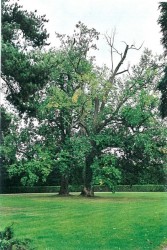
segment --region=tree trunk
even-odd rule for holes
[[[68,196],[69,195],[68,182],[68,176],[64,175],[61,177],[61,184],[59,194],[60,195]]]
[[[81,192],[80,196],[81,194],[81,196],[90,197],[94,197],[94,194],[93,187],[88,188],[85,186],[84,186],[82,191]]]
[[[86,158],[85,165],[85,169],[83,178],[84,180],[84,186],[82,192],[81,190],[81,195],[84,196],[88,197],[92,197],[94,196],[94,192],[92,184],[93,172],[91,166],[91,165],[93,162],[94,156],[94,152],[91,152]]]

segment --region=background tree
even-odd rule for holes
[[[155,103],[157,102],[155,96],[150,95],[142,92],[139,98],[142,98],[138,104],[131,109],[128,107],[124,108],[122,112],[122,123],[123,127],[122,132],[122,147],[123,153],[119,163],[120,169],[122,173],[122,183],[127,184],[157,184],[161,184],[165,183],[166,179],[166,154],[164,154],[163,150],[166,146],[166,126],[160,121],[158,117],[155,113],[154,107],[159,106]]]
[[[8,171],[8,167],[16,162],[16,158],[17,150],[16,142],[17,140],[16,133],[13,134],[12,132],[15,131],[17,122],[17,117],[7,110],[5,107],[1,106],[1,130],[0,134],[1,138],[0,143],[0,167],[1,165],[0,172],[0,189],[3,190],[3,188],[4,188],[9,185],[12,185],[12,183],[9,179]]]
[[[25,10],[16,2],[12,4],[7,0],[2,0],[2,54],[1,52],[2,60],[2,77],[6,94],[6,99],[18,109],[22,113],[27,110],[31,110],[30,104],[33,100],[32,96],[34,92],[36,92],[38,88],[41,88],[46,83],[48,74],[48,68],[44,67],[42,61],[38,57],[34,55],[33,51],[39,49],[41,50],[45,45],[47,45],[46,41],[48,37],[46,29],[44,29],[44,24],[49,20],[46,20],[45,16],[41,16],[37,15],[37,11],[29,13]]]
[[[160,12],[160,16],[158,20],[158,22],[161,28],[162,35],[161,42],[164,48],[165,54],[166,56],[167,52],[167,2],[160,2],[159,6]],[[160,82],[158,87],[161,92],[161,102],[160,107],[161,113],[163,118],[167,116],[167,67],[165,67],[164,74],[164,75]]]
[[[19,111],[20,115],[25,116],[25,111],[29,117],[36,114],[36,104],[34,101],[33,95],[47,83],[48,79],[48,72],[47,63],[44,63],[44,56],[45,52],[43,49],[47,44],[48,35],[44,25],[48,20],[46,20],[45,16],[41,16],[37,15],[37,11],[33,12],[29,12],[23,9],[18,2],[11,3],[11,1],[6,0],[2,0],[2,49],[1,53],[2,59],[2,69],[3,89],[6,99],[16,108],[14,112]],[[3,155],[2,159],[3,169],[6,169],[17,160],[17,156],[19,148],[19,128],[17,127],[18,136],[15,132],[13,123],[11,123],[9,127],[4,128],[9,131],[3,137],[2,145]],[[2,124],[6,124],[4,115],[4,111],[2,108]],[[49,60],[47,56],[45,56],[45,60]]]

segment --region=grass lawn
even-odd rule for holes
[[[0,195],[0,230],[13,223],[14,232],[17,238],[32,238],[35,249],[42,250],[113,250],[119,249],[124,250],[140,250],[149,249],[156,250],[163,249],[162,245],[167,245],[167,193],[97,193],[95,198],[85,198],[79,197],[76,193],[70,197],[60,197],[54,194],[28,194],[6,195]]]

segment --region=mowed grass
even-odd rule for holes
[[[13,224],[15,236],[19,238],[32,238],[35,249],[44,250],[114,250],[118,249],[125,250],[142,250],[147,249],[158,250],[167,245],[167,193],[97,193],[95,198],[82,198],[76,193],[69,197],[60,197],[55,194],[28,194],[6,195],[0,195],[0,227],[1,231],[4,227]]]

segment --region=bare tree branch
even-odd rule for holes
[[[143,43],[138,47],[140,48],[136,48],[134,44],[133,43],[130,47],[129,45],[129,49],[140,50],[142,47],[144,43],[144,40]],[[125,41],[121,41],[126,45],[127,47],[127,43]]]
[[[116,54],[120,55],[121,59],[122,57],[122,53],[120,53],[113,45],[112,49],[113,47],[113,52],[118,53]]]
[[[140,48],[136,48],[133,44],[130,46],[130,49],[139,50],[141,49],[144,43],[144,42],[138,47]]]
[[[117,75],[122,74],[129,71],[128,70],[128,69],[121,71],[115,74]]]
[[[111,72],[113,72],[114,67],[113,56],[113,52],[114,52],[118,51],[114,48],[114,51],[113,48],[115,39],[116,29],[114,29],[114,30],[111,36],[109,36],[106,32],[105,38],[107,42],[110,47],[110,51],[111,63]]]
[[[125,41],[122,41],[126,46],[123,53],[121,53],[114,47],[114,43],[115,33],[111,36],[105,35],[106,40],[109,46],[110,46],[111,54],[111,60],[112,64],[111,69],[111,73],[112,73],[109,79],[109,81],[111,84],[113,83],[116,76],[124,73],[127,72],[130,74],[129,71],[129,67],[125,70],[119,71],[120,68],[124,62],[127,56],[128,51],[132,49],[136,50],[140,50],[143,45],[144,41],[137,49],[133,43],[130,47]],[[120,60],[114,70],[113,67],[113,53],[116,52],[119,56],[120,54],[121,59]],[[109,91],[108,87],[104,95],[104,100],[102,102],[100,109],[101,112],[104,108]]]
[[[129,45],[126,45],[126,47],[124,51],[123,55],[121,59],[117,65],[114,71],[109,80],[111,83],[112,83],[119,69],[123,63],[126,58],[129,48]]]

